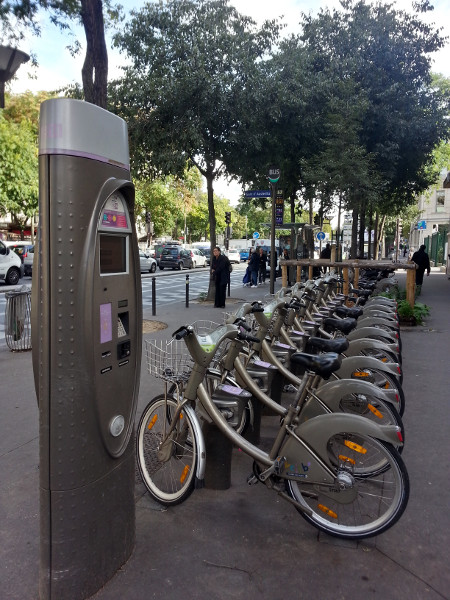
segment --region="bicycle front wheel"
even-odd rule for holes
[[[409,480],[405,465],[397,451],[390,445],[368,436],[357,435],[357,443],[351,440],[351,435],[343,433],[331,437],[328,444],[328,451],[336,472],[335,486],[287,480],[287,490],[293,499],[311,512],[310,516],[298,508],[301,515],[314,526],[332,536],[341,538],[358,540],[381,534],[396,523],[406,508],[409,496]],[[371,473],[374,462],[387,463],[390,467],[376,474]]]
[[[160,503],[167,506],[178,504],[182,502],[192,493],[195,483],[195,476],[198,458],[198,444],[195,430],[190,417],[185,410],[180,412],[176,423],[173,423],[178,405],[176,399],[170,397],[166,398],[163,394],[152,399],[145,409],[139,422],[137,433],[137,457],[138,467],[144,484],[152,497]]]

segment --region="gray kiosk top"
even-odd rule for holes
[[[83,157],[96,160],[118,166],[129,170],[129,156],[127,123],[122,119],[97,106],[84,101],[61,98],[46,100],[41,106],[39,146],[39,155],[49,155],[60,154]]]

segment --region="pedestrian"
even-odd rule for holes
[[[416,279],[417,293],[420,293],[422,284],[425,271],[427,271],[427,276],[431,275],[430,274],[430,262],[428,254],[425,251],[426,247],[424,244],[420,246],[419,250],[414,253],[411,260],[417,265],[416,270]]]
[[[331,248],[330,243],[327,243],[325,247],[322,250],[320,254],[320,259],[331,259]],[[326,266],[322,266],[323,273],[327,273],[327,268]]]
[[[225,308],[226,287],[228,283],[230,274],[229,261],[227,257],[221,253],[220,248],[216,246],[213,250],[213,258],[211,264],[211,275],[215,282],[215,302],[214,307],[221,308]]]
[[[265,283],[266,278],[267,262],[267,256],[263,248],[260,248],[259,257],[259,263],[258,282],[260,285]]]
[[[259,254],[255,248],[251,253],[249,260],[249,266],[251,283],[250,287],[257,287],[258,279],[258,273],[259,269],[260,259]]]

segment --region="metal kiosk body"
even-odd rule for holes
[[[39,158],[40,187],[38,245],[33,272],[32,309],[33,367],[40,414],[40,512],[41,518],[40,599],[75,600],[90,597],[108,581],[132,553],[135,539],[134,464],[134,422],[138,393],[141,357],[142,307],[138,250],[134,221],[134,188],[130,180],[127,127],[122,119],[91,104],[76,100],[52,99],[41,104]]]

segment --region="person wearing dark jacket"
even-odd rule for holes
[[[259,264],[258,283],[261,284],[265,283],[266,278],[267,262],[267,256],[264,250],[261,248],[259,252],[259,257],[260,261]]]
[[[251,252],[248,264],[251,278],[251,287],[257,287],[258,279],[258,274],[260,262],[260,258],[258,253],[256,249]]]
[[[230,271],[229,270],[229,262],[227,257],[221,253],[220,247],[215,247],[213,250],[213,258],[211,264],[211,274],[215,282],[215,302],[214,307],[225,308],[226,287],[228,283]]]
[[[413,254],[411,260],[417,265],[416,272],[416,284],[419,292],[423,282],[423,278],[426,269],[428,277],[430,274],[430,262],[428,254],[425,251],[426,247],[425,245],[421,245],[418,251]]]
[[[320,258],[323,259],[331,259],[331,247],[329,243],[327,243],[325,247],[322,250],[320,254]],[[326,266],[322,266],[322,270],[324,274],[325,272],[326,274],[327,268]]]

